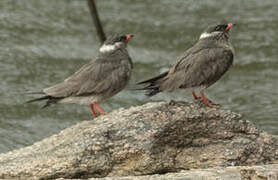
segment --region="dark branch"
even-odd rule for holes
[[[97,32],[97,34],[101,43],[103,43],[106,39],[106,37],[102,27],[102,25],[99,18],[96,5],[94,1],[95,0],[88,0],[88,4],[91,14],[92,18],[96,28]]]

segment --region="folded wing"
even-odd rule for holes
[[[106,94],[113,94],[123,89],[127,82],[130,76],[131,70],[131,65],[129,62],[129,57],[124,57],[109,59],[109,57],[101,58],[103,57],[98,57],[96,60],[92,61],[88,64],[84,65],[81,69],[61,83],[46,89],[43,91],[48,95],[55,97],[83,96],[92,95],[96,95],[105,93]]]

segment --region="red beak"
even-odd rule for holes
[[[135,35],[128,34],[126,36],[126,44],[131,38],[132,37]]]
[[[232,28],[233,24],[229,23],[226,28],[225,31],[227,32]]]

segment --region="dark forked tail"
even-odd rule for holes
[[[167,76],[168,72],[164,72],[166,73],[163,73],[150,79],[137,83],[137,85],[145,85],[144,87],[136,89],[139,90],[146,90],[145,94],[148,96],[153,96],[160,92],[161,92],[160,87],[161,80],[166,76]]]
[[[55,104],[60,100],[63,98],[54,97],[47,95],[39,98],[32,99],[28,101],[24,102],[27,103],[31,103],[44,100],[47,100],[46,103],[42,108],[45,108],[51,105],[51,104]]]

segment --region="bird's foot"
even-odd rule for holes
[[[220,106],[220,105],[215,103],[210,100],[209,99],[207,103],[203,103],[206,105],[213,108],[219,108]]]
[[[220,106],[220,105],[213,102],[206,97],[202,91],[201,94],[203,104],[204,104],[210,107],[215,108],[219,108]]]

